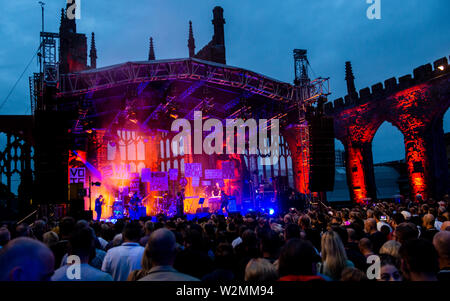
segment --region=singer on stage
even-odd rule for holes
[[[98,195],[100,196],[95,200],[95,210],[97,214],[97,221],[100,221],[102,211],[102,207],[104,204],[104,200],[102,195]]]
[[[182,217],[184,214],[184,189],[181,190],[181,191],[177,193],[176,202],[176,215],[180,217]]]

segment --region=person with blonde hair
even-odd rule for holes
[[[383,244],[384,245],[380,248],[379,255],[384,254],[393,256],[395,258],[400,258],[399,251],[401,245],[402,244],[397,241],[393,240],[390,240]]]
[[[245,269],[245,281],[265,281],[263,282],[273,281],[277,280],[278,276],[275,266],[271,264],[269,260],[262,258],[254,258],[249,261]]]
[[[54,245],[59,241],[59,237],[58,237],[57,233],[56,233],[52,231],[49,231],[43,234],[43,243],[50,247]]]
[[[320,273],[325,275],[335,280],[340,280],[342,271],[347,267],[354,267],[353,263],[347,259],[346,251],[342,242],[339,236],[336,232],[332,231],[328,231],[322,235],[321,244],[321,252],[322,262],[320,268]]]

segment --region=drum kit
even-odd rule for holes
[[[113,219],[132,218],[132,219],[140,217],[140,216],[145,215],[145,207],[143,206],[133,206],[130,204],[124,204],[122,200],[118,199],[116,199],[112,206],[111,206],[113,215],[112,216]]]
[[[113,218],[115,219],[119,219],[130,216],[129,215],[129,211],[128,208],[129,206],[123,204],[123,201],[119,199],[115,199],[115,200],[112,206],[108,206],[111,207],[112,207],[113,214]],[[127,210],[124,209],[126,208]]]

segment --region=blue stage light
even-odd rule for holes
[[[274,213],[274,209],[270,208],[269,211],[269,215],[273,215]]]

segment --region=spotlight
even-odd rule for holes
[[[269,215],[273,215],[274,214],[274,210],[275,209],[271,208],[269,210]]]
[[[442,71],[446,68],[442,65],[441,65],[437,67],[439,68],[438,69]]]

